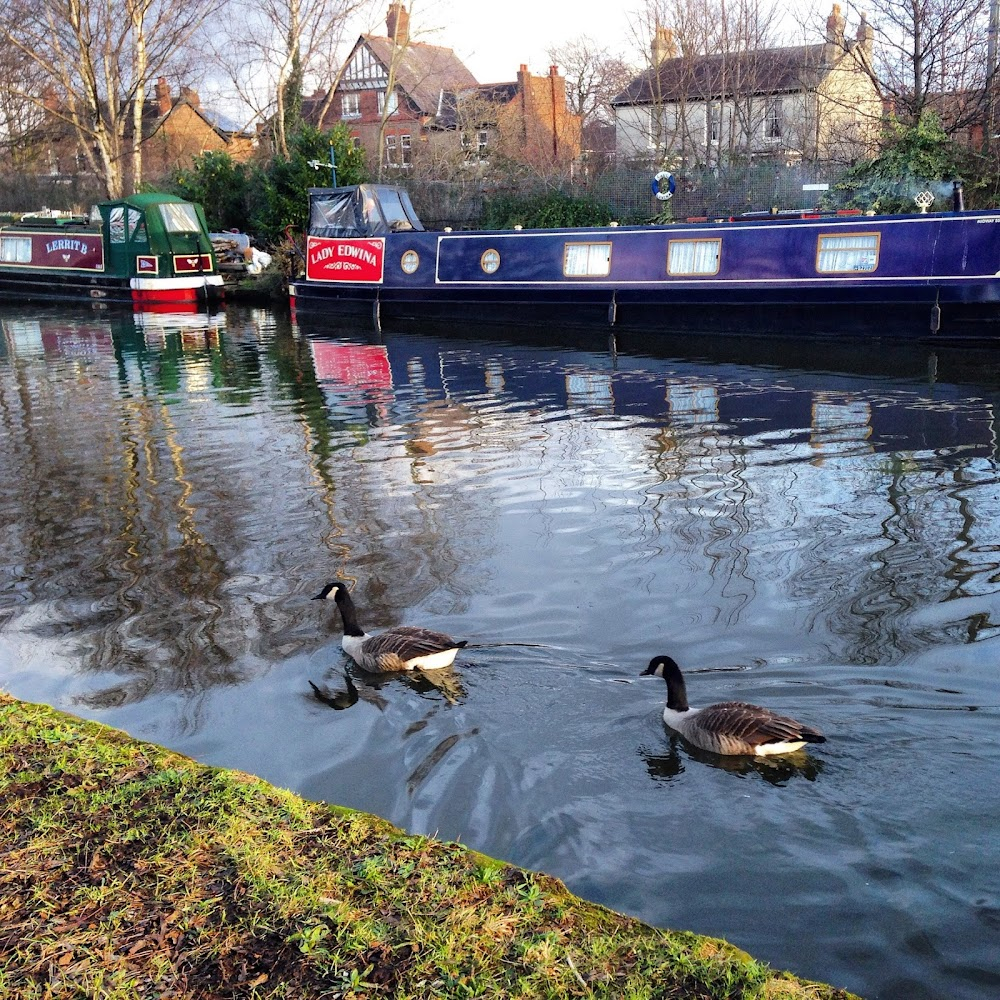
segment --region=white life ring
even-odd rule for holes
[[[672,174],[668,171],[659,171],[652,180],[651,187],[652,191],[657,199],[663,201],[668,200],[673,196],[676,186],[675,180]],[[660,183],[666,179],[666,189],[664,190]]]

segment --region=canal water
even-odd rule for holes
[[[439,333],[404,329],[374,337],[334,323],[307,329],[265,309],[188,320],[4,307],[0,319],[0,687],[173,748],[207,763],[246,770],[309,797],[372,811],[411,831],[436,835],[562,878],[574,892],[659,925],[723,936],[769,963],[882,1000],[979,1000],[1000,995],[1000,490],[997,432],[1000,352],[957,350],[916,339],[911,349],[859,344],[586,336],[463,327]],[[673,738],[661,722],[665,685],[640,671],[661,652],[686,668],[690,701],[756,700],[826,731],[828,743],[771,763],[703,755]],[[367,628],[420,623],[470,640],[453,670],[427,677],[365,678],[344,659],[334,605],[309,599],[333,578],[348,581]]]

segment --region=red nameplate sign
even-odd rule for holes
[[[308,280],[350,282],[382,282],[383,276],[385,239],[339,239],[309,236],[307,240],[307,263],[306,276]]]

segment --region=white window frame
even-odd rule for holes
[[[780,99],[770,99],[767,104],[764,125],[764,137],[768,140],[780,140],[782,137],[782,103]]]
[[[399,138],[400,164],[404,166],[410,166],[412,162],[412,138],[410,134],[401,134]]]
[[[398,110],[398,92],[394,89],[388,93],[388,115],[394,115]],[[387,98],[386,91],[380,91],[378,94],[378,112],[381,116],[386,113],[386,108]]]
[[[359,118],[361,116],[360,103],[360,94],[356,91],[349,91],[341,93],[341,117],[345,119]]]
[[[706,141],[709,143],[721,144],[722,128],[722,108],[720,104],[713,102],[707,107],[706,124]]]
[[[385,162],[389,165],[397,165],[396,157],[397,147],[397,136],[394,134],[386,134],[384,138],[385,140]]]

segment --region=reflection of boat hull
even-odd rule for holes
[[[757,218],[680,225],[454,233],[405,230],[334,226],[321,207],[337,193],[321,189],[311,192],[314,221],[306,246],[306,275],[290,287],[297,312],[338,312],[362,317],[378,326],[392,320],[530,323],[536,325],[592,325],[655,330],[796,330],[799,334],[898,333],[911,337],[935,330],[958,336],[969,321],[987,324],[977,334],[1000,334],[1000,246],[1000,210],[878,217],[852,215]]]
[[[992,407],[987,403],[968,403],[963,384],[996,387],[994,350],[933,351],[898,341],[884,346],[825,339],[806,346],[801,340],[768,340],[768,349],[732,338],[710,338],[695,356],[683,349],[688,340],[660,335],[618,337],[612,354],[606,336],[575,332],[527,330],[504,331],[502,338],[474,341],[466,333],[455,334],[461,349],[449,350],[450,337],[399,332],[384,336],[377,345],[365,343],[360,329],[348,340],[346,327],[306,315],[296,318],[295,329],[309,337],[320,382],[346,407],[427,397],[478,398],[494,393],[499,405],[620,415],[632,419],[668,420],[674,428],[708,427],[710,434],[771,437],[808,452],[817,460],[844,454],[945,452],[960,448],[965,454],[995,458],[996,448]],[[381,362],[379,382],[353,361],[359,351]],[[878,405],[872,405],[859,387],[877,378],[885,387]]]
[[[209,307],[221,302],[223,282],[217,271],[201,208],[168,195],[140,195],[98,206],[100,218],[44,216],[23,218],[19,223],[0,229],[0,289],[6,296],[29,300],[131,304],[138,307]]]

